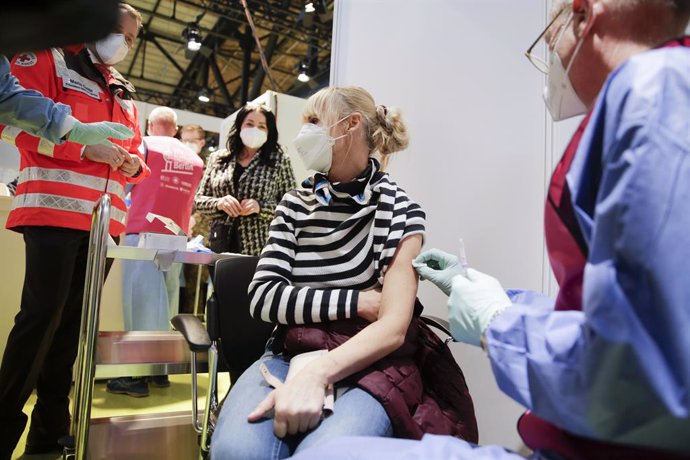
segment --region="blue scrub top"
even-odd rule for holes
[[[567,178],[578,223],[589,249],[583,284],[583,311],[552,311],[552,303],[536,293],[523,293],[513,296],[514,305],[493,321],[486,333],[489,354],[498,384],[504,392],[545,419],[576,435],[616,442],[690,453],[690,48],[680,47],[651,50],[631,58],[611,75],[600,94]]]
[[[65,133],[63,128],[66,118],[71,112],[70,107],[53,101],[43,96],[40,92],[23,88],[10,72],[10,64],[5,56],[0,55],[0,125],[12,126],[23,130],[31,134],[48,140],[54,143],[60,143]]]

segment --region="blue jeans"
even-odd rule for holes
[[[409,459],[442,460],[454,459],[479,460],[568,460],[555,453],[535,451],[527,458],[495,445],[478,446],[450,436],[446,436],[426,434],[421,440],[397,439],[382,439],[367,437],[344,437],[327,442],[293,457],[293,460],[350,460],[355,459],[370,460],[396,460]]]
[[[170,318],[178,313],[179,305],[180,274],[183,264],[173,263],[168,271],[164,272],[157,269],[153,261],[122,260],[123,314],[125,331],[170,331]],[[130,234],[125,237],[125,246],[137,246],[139,239],[139,234]]]
[[[393,433],[391,422],[382,405],[368,393],[356,387],[340,390],[336,399],[334,412],[326,418],[313,430],[304,434],[287,437],[283,439],[277,438],[273,431],[273,418],[267,418],[255,423],[248,423],[247,416],[273,390],[264,380],[259,371],[259,363],[263,361],[273,375],[284,381],[287,374],[289,361],[279,355],[268,353],[244,372],[233,386],[223,406],[212,437],[211,456],[214,460],[227,460],[234,459],[249,460],[253,459],[262,460],[282,459],[333,438],[344,436],[363,436],[390,437]]]

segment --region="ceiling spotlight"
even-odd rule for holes
[[[199,51],[202,45],[202,39],[200,31],[198,25],[195,23],[191,23],[183,30],[182,34],[183,38],[187,40],[187,50],[194,52]]]
[[[307,13],[311,13],[315,12],[315,7],[312,1],[309,1],[305,3],[305,12]]]
[[[310,79],[309,75],[304,71],[301,71],[298,75],[297,79],[301,82],[308,82]]]
[[[207,103],[210,101],[210,97],[208,91],[204,88],[205,89],[201,89],[198,94],[198,100],[203,103]]]
[[[297,79],[301,82],[307,82],[311,79],[307,72],[307,68],[306,63],[302,62],[299,67],[299,73],[297,77]]]

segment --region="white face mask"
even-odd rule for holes
[[[197,143],[193,142],[183,142],[184,145],[196,153],[197,155],[200,154],[201,150],[201,146]]]
[[[243,143],[246,147],[254,149],[258,149],[266,143],[268,134],[266,132],[258,128],[254,127],[247,127],[241,129],[240,133],[240,137]]]
[[[104,64],[114,65],[125,59],[129,50],[124,35],[117,33],[111,33],[105,38],[95,42],[95,46],[98,56]]]
[[[544,89],[543,97],[547,107],[554,121],[558,121],[586,113],[587,108],[575,91],[568,76],[573,63],[582,43],[584,37],[581,37],[576,46],[571,58],[567,69],[564,68],[561,60],[556,50],[566,28],[572,19],[574,13],[571,13],[558,38],[549,59],[549,68],[547,76],[547,83]]]
[[[324,173],[328,173],[331,167],[333,154],[332,149],[336,140],[346,136],[347,134],[334,138],[328,134],[328,129],[349,117],[345,117],[327,128],[321,127],[312,123],[308,123],[304,124],[296,138],[293,140],[293,144],[297,150],[305,166],[309,169]]]

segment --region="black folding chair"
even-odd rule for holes
[[[228,370],[232,383],[263,354],[266,343],[274,328],[273,324],[262,322],[251,317],[247,290],[256,269],[258,257],[252,256],[239,256],[235,258],[223,259],[216,262],[213,278],[214,293],[208,300],[206,308],[206,328],[195,315],[182,314],[175,316],[171,321],[174,327],[183,334],[192,352],[192,399],[194,428],[200,436],[200,458],[206,458],[210,447],[210,438],[214,428],[214,420],[220,405],[217,393],[217,373],[219,368]],[[196,353],[208,352],[209,384],[202,423],[199,423],[197,401],[197,388]]]

